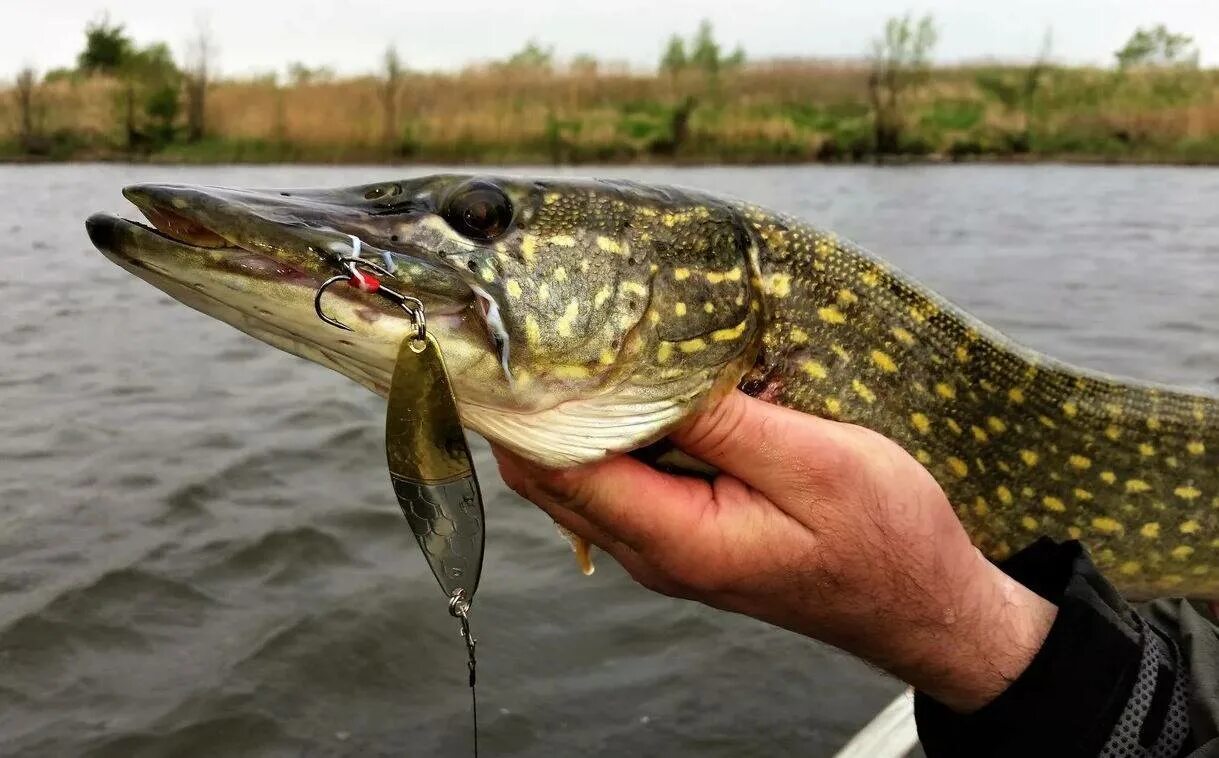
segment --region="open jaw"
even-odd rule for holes
[[[106,214],[96,214],[85,222],[91,241],[107,258],[186,305],[283,350],[331,368],[384,395],[399,343],[415,328],[407,313],[388,299],[340,285],[326,291],[325,312],[353,328],[349,333],[322,322],[314,310],[313,297],[325,280],[341,272],[337,259],[357,251],[378,264],[388,256],[404,278],[388,277],[385,283],[413,295],[421,285],[430,327],[457,332],[470,320],[475,293],[445,270],[444,264],[425,259],[426,251],[387,251],[361,244],[360,238],[342,228],[352,214],[339,206],[332,211],[318,202],[297,204],[279,199],[280,193],[245,193],[209,188],[153,186],[127,188],[124,192],[151,223],[141,223]]]

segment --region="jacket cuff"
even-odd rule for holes
[[[1122,714],[1138,674],[1142,653],[1142,623],[1133,611],[1102,578],[1078,542],[1057,543],[1043,538],[999,565],[1010,576],[1059,607],[1057,616],[1043,645],[1026,670],[993,701],[972,714],[959,714],[922,693],[916,693],[915,710],[920,738],[928,757],[953,756],[1095,756],[1101,751]]]

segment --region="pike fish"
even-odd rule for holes
[[[335,287],[324,294],[324,309],[352,331],[326,324],[315,315],[313,296],[343,256],[361,255],[394,272],[383,283],[422,301],[429,330],[442,346],[465,427],[548,467],[567,467],[645,446],[662,438],[692,413],[737,387],[773,403],[870,428],[898,441],[940,482],[977,547],[999,560],[1039,535],[1082,540],[1119,589],[1135,598],[1167,593],[1219,598],[1219,398],[1206,394],[1127,380],[1069,366],[1014,343],[870,253],[827,231],[753,205],[685,189],[615,181],[486,177],[443,174],[340,189],[252,191],[197,186],[137,185],[123,190],[151,225],[100,214],[87,219],[88,235],[109,259],[180,301],[271,345],[338,371],[375,392],[386,394],[399,344],[414,326],[401,307],[353,288]]]

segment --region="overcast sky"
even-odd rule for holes
[[[140,44],[163,39],[179,54],[200,19],[207,19],[219,48],[218,62],[225,75],[282,70],[288,61],[331,66],[343,73],[375,69],[387,44],[395,44],[409,67],[430,69],[457,68],[463,63],[504,57],[531,38],[553,45],[560,57],[583,53],[642,66],[653,65],[668,34],[692,32],[701,17],[710,18],[726,48],[741,43],[752,58],[783,56],[839,57],[863,55],[886,17],[910,10],[933,13],[941,30],[937,58],[948,61],[983,58],[1028,59],[1035,56],[1046,28],[1053,28],[1054,57],[1063,62],[1111,63],[1113,53],[1137,26],[1159,23],[1194,36],[1206,65],[1219,65],[1219,0],[793,0],[464,0],[110,0],[0,0],[0,77],[7,78],[24,64],[41,69],[71,65],[82,44],[84,23],[108,11]]]

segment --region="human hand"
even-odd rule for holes
[[[973,547],[940,487],[927,471],[897,445],[872,431],[774,406],[735,392],[670,436],[676,446],[722,471],[712,482],[663,473],[635,459],[621,456],[569,470],[547,470],[499,448],[495,452],[505,483],[548,513],[557,523],[612,555],[638,582],[658,592],[745,614],[842,648],[881,667],[958,711],[972,711],[989,702],[1025,669],[1044,640],[1056,614],[1055,607],[998,570]]]

